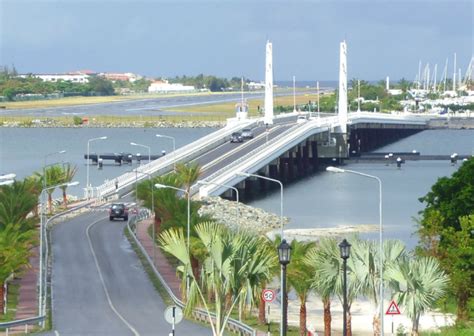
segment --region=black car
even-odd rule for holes
[[[128,208],[122,203],[116,203],[112,204],[109,210],[109,217],[110,221],[111,221],[117,218],[123,218],[126,222],[128,219]]]
[[[231,134],[230,142],[233,143],[237,143],[235,142],[239,143],[243,142],[243,138],[241,133],[239,132],[235,132]]]

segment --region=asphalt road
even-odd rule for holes
[[[154,288],[132,248],[124,234],[125,222],[118,221],[110,222],[105,211],[84,214],[55,226],[52,233],[53,253],[52,289],[53,329],[52,335],[166,335],[171,331],[171,325],[164,320],[165,304]],[[210,335],[211,331],[203,326],[184,320],[176,326],[176,335]]]
[[[116,102],[56,107],[29,109],[9,109],[1,110],[1,115],[18,115],[34,117],[52,117],[73,115],[84,116],[99,116],[104,115],[127,116],[146,116],[169,115],[191,115],[196,113],[185,113],[166,111],[171,108],[199,105],[215,104],[225,102],[239,102],[241,99],[241,93],[227,93],[217,95],[213,94],[199,95],[168,96],[168,97],[144,99],[130,100]],[[246,92],[244,98],[248,99],[263,98],[265,93],[259,92]],[[291,93],[287,92],[276,92],[274,96],[286,96]],[[298,96],[309,92],[297,92]],[[202,115],[203,111],[198,113]]]

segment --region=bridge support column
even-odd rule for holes
[[[293,180],[295,176],[295,171],[294,173],[295,168],[295,164],[293,154],[293,150],[289,150],[288,155],[288,180]]]
[[[315,172],[317,171],[319,166],[318,151],[318,145],[317,141],[312,141],[310,142],[311,146],[311,150],[310,152],[311,156],[311,160],[313,172]]]
[[[278,162],[275,164],[270,164],[269,167],[269,177],[275,179],[279,179],[278,172]]]

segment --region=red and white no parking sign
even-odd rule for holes
[[[276,295],[275,291],[271,289],[264,289],[262,292],[262,297],[264,301],[269,303],[273,301],[275,299]]]

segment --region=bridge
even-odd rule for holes
[[[429,116],[405,114],[365,113],[348,113],[347,133],[340,133],[341,124],[339,115],[329,114],[319,117],[311,117],[306,114],[307,122],[297,123],[298,112],[274,117],[272,126],[265,124],[264,118],[250,119],[231,122],[227,126],[155,160],[140,166],[133,172],[129,172],[92,189],[90,197],[105,198],[116,193],[115,181],[117,181],[120,193],[131,190],[136,182],[151,176],[159,176],[172,171],[176,163],[198,162],[202,169],[201,179],[212,184],[193,188],[194,193],[200,196],[219,195],[225,192],[226,188],[218,186],[219,184],[234,185],[242,189],[248,188],[242,176],[237,176],[238,172],[257,173],[286,182],[306,175],[318,170],[320,166],[342,162],[346,159],[426,129]],[[230,143],[231,134],[244,128],[253,128],[254,138],[241,143]]]
[[[193,192],[202,196],[222,194],[226,190],[218,185],[236,185],[240,188],[249,189],[239,172],[258,173],[285,182],[317,170],[320,165],[339,163],[351,156],[355,156],[425,129],[430,116],[404,113],[371,113],[363,112],[349,113],[347,97],[347,47],[345,41],[340,44],[340,57],[338,103],[338,113],[313,116],[296,112],[274,116],[273,107],[273,81],[272,44],[267,41],[266,52],[264,117],[253,119],[249,118],[243,101],[234,118],[228,120],[227,126],[171,153],[139,167],[133,172],[127,173],[94,188],[86,187],[86,196],[102,199],[119,192],[129,191],[135,183],[149,176],[163,175],[171,171],[176,163],[198,162],[202,169],[201,179],[214,184],[193,188]],[[241,144],[230,144],[231,133],[252,127],[256,136],[252,139]]]

